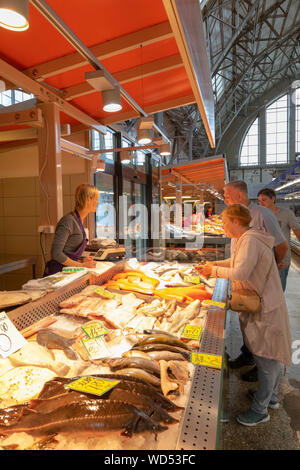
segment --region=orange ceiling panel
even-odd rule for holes
[[[101,60],[100,61],[105,68],[113,75],[117,72],[125,70],[134,67],[141,67],[141,75],[143,72],[143,64],[151,62],[174,54],[178,54],[178,48],[174,39],[175,38],[165,39],[165,40],[135,49],[122,54],[115,55],[112,57]],[[94,70],[91,64],[47,78],[45,81],[51,85],[60,89],[68,87],[85,81],[85,72]]]
[[[122,80],[121,86],[129,96],[127,102],[122,98],[123,108],[120,113],[114,113],[114,119],[106,122],[117,122],[123,119],[128,111],[136,115],[143,115],[144,107],[150,106],[152,113],[165,109],[162,102],[174,107],[174,100],[178,99],[176,106],[193,103],[194,89],[191,85],[191,77],[186,70],[186,59],[180,62],[182,53],[177,43],[179,38],[172,33],[172,28],[162,0],[46,0],[48,5],[73,33],[73,38],[82,42],[87,49],[100,45],[102,50],[111,41],[117,40],[118,47],[98,60],[111,75],[129,70],[135,68],[133,76]],[[5,79],[20,87],[19,82],[26,83],[22,87],[28,91],[31,83],[37,97],[45,102],[45,95],[50,94],[48,90],[37,90],[35,80],[62,92],[66,88],[79,85],[85,86],[85,72],[95,69],[78,51],[78,47],[70,42],[38,9],[32,0],[29,4],[29,30],[22,32],[15,32],[0,28],[0,58],[26,75],[24,82],[18,74],[14,75],[5,68]],[[113,114],[102,112],[101,92],[93,92],[88,88],[80,92],[70,93],[68,108],[71,118],[61,112],[62,123],[69,122],[77,125],[78,119],[94,127],[104,119]],[[153,63],[155,68],[143,77],[143,66]],[[143,30],[150,29],[160,36],[149,38]],[[32,70],[25,70],[40,67],[40,76],[32,74]],[[137,33],[133,42],[128,45],[128,36]],[[77,112],[76,108],[98,122],[94,122]],[[67,61],[73,56],[80,59],[71,64]],[[167,57],[171,59],[166,67],[164,61]],[[64,63],[57,66],[57,60]],[[129,105],[132,99],[136,105]],[[54,100],[58,102],[58,98],[54,95]],[[138,110],[133,112],[133,106]],[[123,39],[126,38],[126,46]]]

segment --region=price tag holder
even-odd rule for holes
[[[192,325],[186,324],[183,329],[180,337],[182,338],[194,340],[199,341],[201,336],[202,328],[198,326],[194,326]]]
[[[203,306],[214,306],[219,308],[224,309],[226,305],[226,303],[222,302],[220,302],[212,300],[205,300],[200,304]]]
[[[191,355],[191,362],[196,365],[200,365],[213,368],[221,369],[222,365],[222,356],[215,355],[211,354],[207,354],[196,352],[192,352]]]
[[[0,313],[0,354],[2,358],[5,358],[12,354],[24,346],[27,342],[26,340],[22,335],[17,329],[8,317],[4,311]]]
[[[93,360],[100,359],[104,357],[108,357],[110,354],[108,349],[102,337],[96,337],[98,338],[90,339],[86,339],[81,340],[91,360]]]
[[[119,380],[100,379],[100,378],[89,376],[84,376],[68,384],[64,387],[74,390],[100,396],[107,392],[109,390],[116,386],[119,382]]]
[[[74,267],[66,268],[64,267],[62,271],[64,275],[65,274],[70,274],[81,271],[84,271],[85,269],[84,267],[80,268],[82,267]]]
[[[116,297],[116,294],[114,294],[102,288],[97,288],[93,291],[96,293],[102,296],[103,297],[110,299],[112,299]]]
[[[89,339],[94,339],[102,336],[109,333],[109,330],[106,328],[104,326],[101,322],[97,321],[89,323],[86,325],[81,327],[85,334],[87,335]]]
[[[199,276],[195,275],[184,275],[183,278],[184,281],[187,282],[195,284],[200,284],[201,282],[201,280]]]

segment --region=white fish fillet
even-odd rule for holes
[[[176,332],[186,323],[190,320],[194,318],[199,314],[199,309],[200,311],[201,304],[200,300],[197,299],[192,302],[188,306],[183,309],[181,309],[177,308],[173,316],[172,317],[172,323],[169,332]]]
[[[61,362],[57,362],[54,355],[46,348],[33,341],[29,341],[21,349],[14,353],[9,356],[10,361],[13,365],[18,366],[35,366],[49,369],[59,376],[66,376],[70,370],[69,366]]]
[[[0,402],[2,407],[2,401],[5,402],[5,406],[9,406],[20,403],[23,403],[37,396],[46,382],[54,378],[56,374],[51,370],[33,366],[25,366],[23,367],[16,367],[0,377]]]

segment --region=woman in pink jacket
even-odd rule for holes
[[[251,407],[245,412],[237,416],[237,422],[247,426],[253,426],[269,420],[268,407],[275,409],[279,407],[277,395],[282,365],[291,365],[291,338],[288,314],[280,279],[273,252],[274,238],[265,232],[249,227],[251,216],[249,211],[245,206],[238,204],[230,205],[222,214],[223,227],[227,237],[238,238],[232,258],[204,265],[201,274],[208,275],[218,278],[226,278],[232,281],[232,290],[241,288],[254,290],[262,297],[262,306],[261,313],[239,313],[244,342],[253,354],[258,370],[258,391],[249,390],[249,393],[253,399]]]

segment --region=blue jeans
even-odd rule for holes
[[[289,264],[289,266],[283,269],[279,270],[279,274],[282,286],[283,291],[285,291],[286,287],[287,278],[290,266]]]
[[[256,412],[262,414],[266,414],[269,403],[271,401],[278,402],[277,392],[278,394],[278,387],[283,367],[283,365],[278,361],[261,357],[259,356],[253,355],[258,371],[258,390],[256,391],[254,399],[251,406],[251,409]]]

